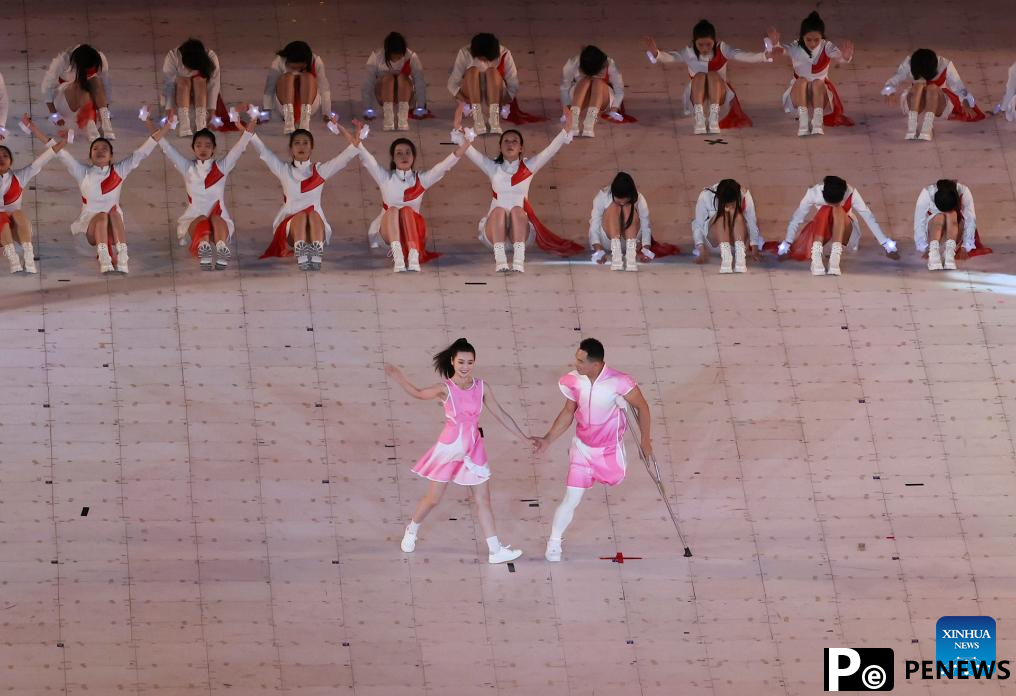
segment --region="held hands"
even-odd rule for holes
[[[533,447],[533,457],[540,457],[547,449],[550,443],[546,437],[530,437],[530,442]]]
[[[771,56],[776,55],[783,55],[785,51],[780,42],[781,37],[776,28],[771,26],[766,30],[765,41],[766,53]]]

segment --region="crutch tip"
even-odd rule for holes
[[[690,549],[690,547],[685,547],[683,556],[687,558],[692,557],[692,554],[693,555]]]

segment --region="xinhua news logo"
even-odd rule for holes
[[[824,673],[824,690],[828,692],[845,691],[892,691],[894,679],[894,651],[889,648],[825,648]]]
[[[984,679],[1005,680],[1010,679],[1009,660],[997,660],[996,641],[996,623],[993,618],[985,616],[944,616],[936,623],[936,661],[906,661],[906,675],[908,679],[915,674],[919,674],[922,680],[977,680]]]

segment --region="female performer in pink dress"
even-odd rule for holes
[[[420,526],[425,518],[439,503],[449,482],[471,487],[477,505],[479,522],[484,532],[489,551],[488,562],[493,564],[511,561],[519,557],[523,551],[501,545],[496,532],[490,496],[488,459],[478,424],[484,403],[492,407],[491,413],[502,426],[523,440],[532,441],[495,399],[491,389],[482,381],[471,376],[475,360],[475,348],[464,338],[460,338],[447,348],[433,356],[435,370],[445,378],[441,383],[422,389],[415,387],[394,365],[385,365],[385,371],[412,397],[424,400],[440,399],[444,406],[446,424],[437,442],[417,463],[412,472],[431,480],[429,490],[420,501],[405,532],[400,546],[406,554],[414,551]]]

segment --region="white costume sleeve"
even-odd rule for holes
[[[315,53],[313,59],[315,64],[318,92],[321,102],[321,113],[327,115],[331,113],[332,107],[330,85],[328,80],[325,66],[321,58]],[[353,155],[355,157],[355,147]]]
[[[110,72],[108,62],[104,53],[100,52],[101,65],[100,78],[103,84],[107,101],[111,106],[114,101],[110,78]]]
[[[129,156],[117,162],[113,166],[114,170],[124,179],[144,161],[157,146],[159,142],[150,136],[144,143]]]
[[[744,201],[744,216],[750,239],[750,244],[760,251],[765,243],[758,226],[755,204],[752,194],[749,190],[745,190],[743,199]]]
[[[609,190],[599,190],[594,198],[592,210],[590,216],[588,237],[589,241],[589,245],[591,249],[596,245],[609,246],[604,244],[607,238],[603,225],[603,217],[612,200]]]
[[[454,152],[447,155],[444,159],[434,166],[429,169],[419,173],[419,180],[425,189],[429,189],[436,184],[460,161],[460,157],[456,156]]]
[[[771,56],[764,52],[750,52],[735,48],[722,41],[719,44],[719,51],[729,60],[748,63],[759,63],[772,62]]]
[[[872,233],[876,238],[880,245],[884,245],[891,239],[885,235],[876,219],[857,189],[854,189],[852,195],[852,211],[856,211],[859,216],[863,219]]]
[[[410,52],[410,60],[411,76],[414,87],[416,103],[418,107],[422,107],[426,105],[426,81],[424,76],[422,63],[415,52]]]
[[[958,96],[968,107],[973,108],[975,104],[975,98],[969,91],[962,80],[953,62],[949,61],[946,70],[946,86]]]
[[[27,167],[21,169],[16,172],[17,177],[23,186],[27,186],[28,183],[37,176],[46,164],[55,157],[57,153],[53,151],[51,146],[42,153]]]
[[[660,50],[655,57],[658,63],[686,63],[686,61],[682,50],[672,51],[666,51]]]
[[[457,97],[463,81],[465,73],[472,65],[472,58],[467,47],[463,47],[457,54],[447,85],[449,91],[453,97]]]
[[[221,162],[221,170],[223,174],[227,174],[233,170],[249,144],[253,138],[253,134],[244,129],[240,138],[229,151],[226,156]]]
[[[571,89],[575,85],[579,78],[579,56],[574,56],[565,63],[562,69],[562,77],[560,87],[561,104],[565,106],[571,106]]]
[[[327,179],[333,176],[344,168],[351,161],[360,154],[358,148],[350,144],[346,149],[336,156],[320,164],[318,168],[318,173],[322,178]]]
[[[506,92],[509,102],[515,99],[519,88],[518,70],[511,51],[505,48],[504,59],[504,79]]]
[[[41,84],[41,95],[44,102],[52,104],[55,100],[55,96],[59,86],[59,78],[70,66],[69,55],[69,51],[62,51],[52,60],[45,74]]]
[[[910,60],[909,54],[899,66],[895,74],[887,80],[883,89],[883,94],[889,95],[896,93],[902,84],[912,79]]]
[[[648,248],[651,244],[651,229],[649,209],[647,199],[640,192],[637,203],[637,210],[640,220],[640,233],[642,246]]]
[[[266,110],[270,110],[274,108],[277,84],[282,75],[286,73],[284,59],[280,56],[276,56],[271,65],[267,74],[263,99],[262,108]]]
[[[534,175],[550,161],[564,145],[570,143],[573,138],[571,131],[561,130],[548,146],[536,155],[531,158],[524,159],[528,168]]]
[[[1016,63],[1013,63],[1008,70],[1006,91],[1000,103],[1000,106],[1005,115],[1006,119],[1011,122],[1016,120]]]
[[[624,96],[624,84],[623,77],[620,70],[617,66],[613,59],[608,57],[609,83],[613,93],[609,108],[615,109],[622,103]]]
[[[178,51],[179,50],[175,49],[168,52],[165,57],[162,68],[163,80],[163,91],[161,97],[161,105],[164,109],[175,108],[175,102],[176,80],[178,73],[177,61]]]
[[[157,142],[164,154],[170,161],[173,166],[182,176],[186,177],[191,162],[181,155],[171,144],[167,138],[162,138]]]
[[[251,143],[258,152],[261,159],[275,176],[281,180],[283,176],[287,164],[283,161],[261,141],[259,137],[255,134],[251,139]]]
[[[489,178],[492,177],[499,167],[494,161],[488,158],[471,145],[465,150],[465,155],[471,162],[485,173]]]
[[[972,193],[969,188],[962,184],[958,184],[957,188],[960,194],[962,201],[962,213],[964,222],[963,237],[963,248],[968,251],[972,251],[975,247],[976,223],[976,216],[974,200]]]
[[[788,225],[785,241],[786,244],[792,244],[796,238],[799,231],[812,207],[824,205],[824,200],[822,197],[822,183],[808,189],[794,213]]]
[[[57,155],[67,169],[69,173],[79,185],[89,171],[90,167],[78,161],[64,147]]]
[[[10,103],[8,94],[2,74],[0,74],[0,127],[5,127],[8,116]]]
[[[713,215],[713,201],[715,194],[713,191],[707,188],[700,192],[696,204],[695,216],[692,222],[693,242],[695,246],[704,245],[708,235],[709,225]]]
[[[376,86],[381,74],[379,64],[383,59],[383,55],[377,51],[373,51],[368,58],[364,67],[364,70],[361,94],[363,109],[372,109],[377,110],[379,106],[376,95]]]
[[[852,55],[850,60],[845,59],[841,49],[832,42],[827,40],[825,50],[828,57],[833,61],[841,63],[847,63],[852,62]]]
[[[928,249],[928,239],[927,230],[928,222],[932,208],[932,197],[928,188],[923,188],[920,193],[917,201],[914,216],[914,238],[917,251],[923,253]]]
[[[221,74],[219,61],[216,53],[212,50],[208,50],[208,54],[212,63],[212,72],[207,81],[207,109],[215,111],[221,88]]]
[[[379,164],[374,156],[369,151],[361,141],[357,149],[357,153],[363,166],[374,181],[380,186],[388,179],[389,172]]]

